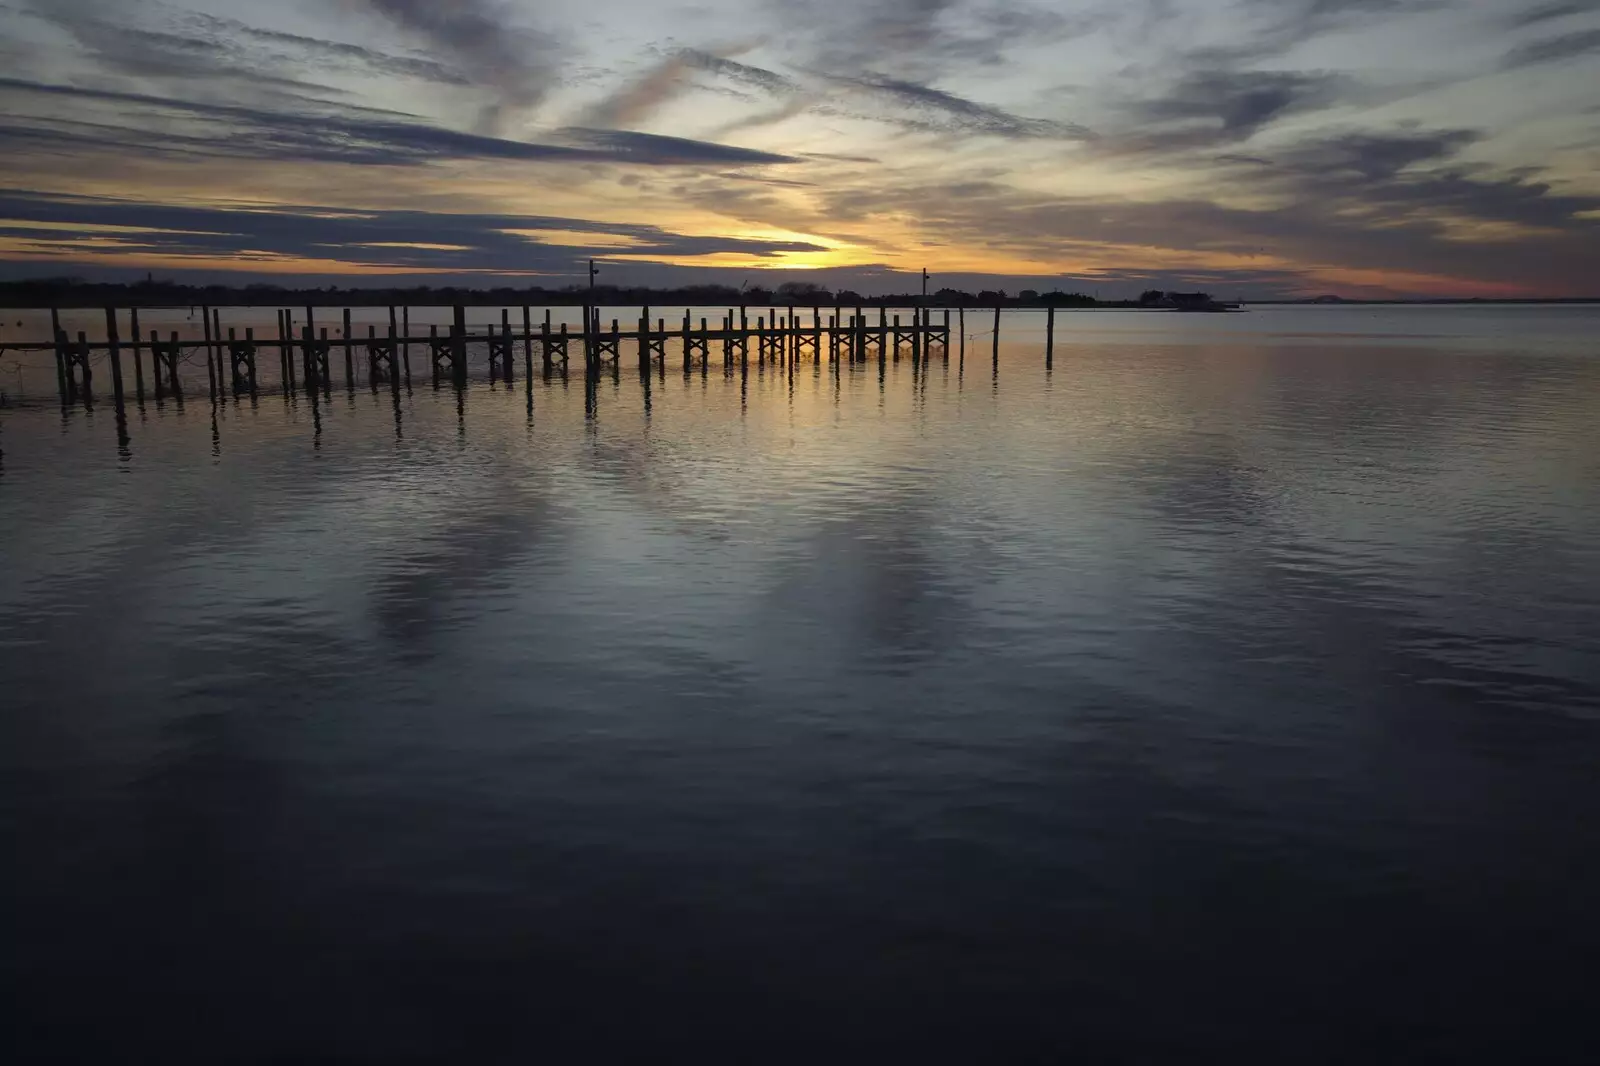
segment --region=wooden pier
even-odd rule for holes
[[[100,352],[107,356],[117,405],[125,403],[123,359],[133,360],[135,399],[145,400],[144,357],[149,355],[155,398],[185,396],[182,368],[203,355],[210,399],[258,395],[263,389],[260,360],[276,353],[278,387],[287,393],[361,387],[356,367],[364,367],[368,387],[412,385],[412,348],[422,351],[432,383],[466,384],[471,351],[485,351],[491,381],[513,383],[520,355],[523,375],[531,387],[536,357],[542,373],[567,372],[573,359],[581,359],[586,375],[617,369],[629,353],[636,356],[640,370],[666,370],[669,343],[678,341],[684,373],[709,369],[717,352],[724,367],[879,361],[950,359],[951,310],[918,308],[891,315],[888,308],[768,306],[729,308],[717,323],[686,310],[671,322],[644,307],[636,318],[603,320],[600,308],[583,308],[580,327],[554,323],[551,309],[520,308],[520,322],[503,308],[498,325],[469,330],[465,306],[456,306],[448,327],[433,325],[420,335],[410,328],[411,308],[389,308],[387,328],[368,323],[365,336],[356,336],[350,310],[343,309],[339,334],[316,324],[314,309],[305,308],[305,324],[296,331],[294,311],[278,310],[276,337],[258,337],[254,328],[224,327],[220,308],[199,308],[204,338],[185,342],[176,333],[140,332],[137,310],[130,310],[131,337],[118,337],[119,308],[107,308],[104,340],[93,340],[82,330],[72,339],[52,309],[52,340],[8,347],[54,352],[61,404],[93,403],[95,368]]]

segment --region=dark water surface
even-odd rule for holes
[[[683,375],[676,356],[646,392],[632,360],[587,397],[583,377],[497,387],[250,400],[131,408],[123,445],[109,405],[66,414],[46,403],[0,411],[0,801],[5,1041],[24,1058],[94,1056],[98,1061],[431,1058],[566,1062],[663,1041],[757,1063],[827,1051],[990,1061],[1210,1061],[1223,1053],[1302,1061],[1590,1061],[1600,925],[1600,312],[1411,309],[1075,319],[1048,375],[1031,335],[1007,346],[996,376],[983,339],[919,377],[909,363]]]

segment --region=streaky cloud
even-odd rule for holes
[[[413,166],[454,159],[504,160],[537,163],[602,163],[649,166],[730,166],[796,163],[797,158],[684,138],[591,129],[560,129],[549,142],[521,141],[447,129],[394,117],[344,112],[311,116],[226,104],[209,104],[141,94],[0,78],[0,95],[17,94],[139,105],[155,112],[186,114],[201,119],[201,125],[183,136],[191,152],[245,158],[341,162],[362,165]],[[24,127],[13,123],[7,131],[14,144],[25,138],[28,130],[50,125],[48,116]],[[95,140],[84,138],[84,148],[94,147]],[[59,131],[50,138],[61,141]]]
[[[481,110],[478,123],[479,132],[499,133],[537,108],[557,82],[557,66],[553,42],[547,34],[517,25],[506,8],[491,0],[349,0],[414,37],[449,60],[463,80],[488,90],[494,99]]]
[[[830,81],[866,96],[895,105],[909,114],[898,117],[886,116],[912,128],[936,131],[973,133],[1012,139],[1039,139],[1092,140],[1095,135],[1091,130],[1077,124],[1019,116],[1000,108],[980,103],[928,85],[869,72],[859,75],[832,75]]]
[[[1505,57],[1504,64],[1507,68],[1512,69],[1562,62],[1593,54],[1600,53],[1600,28],[1588,30],[1526,43],[1510,51]]]

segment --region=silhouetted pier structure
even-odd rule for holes
[[[931,358],[936,351],[949,359],[952,326],[950,309],[912,308],[903,315],[878,306],[874,317],[866,308],[731,307],[716,323],[686,311],[672,322],[644,307],[636,319],[603,321],[599,307],[582,308],[582,326],[554,322],[549,308],[537,324],[532,307],[521,307],[520,322],[513,322],[511,309],[502,310],[499,324],[470,330],[464,306],[456,306],[449,326],[430,325],[425,335],[410,329],[411,308],[390,308],[386,329],[368,323],[365,337],[355,335],[350,309],[342,310],[342,329],[335,337],[316,322],[315,309],[305,308],[305,324],[296,329],[292,310],[278,310],[276,337],[257,337],[255,327],[224,329],[220,309],[200,308],[203,339],[181,342],[177,333],[140,332],[137,309],[130,312],[131,337],[125,342],[118,335],[118,308],[106,308],[105,340],[91,340],[84,330],[71,339],[52,309],[53,340],[10,347],[54,351],[62,404],[93,401],[94,370],[99,352],[108,356],[116,403],[124,404],[123,358],[132,357],[136,399],[145,400],[144,357],[149,354],[155,398],[184,397],[181,367],[203,353],[210,399],[258,395],[262,388],[260,360],[276,353],[279,387],[286,392],[359,388],[357,365],[365,366],[367,386],[411,387],[413,346],[427,354],[433,384],[467,382],[470,351],[485,350],[491,381],[513,383],[519,356],[531,388],[536,356],[543,374],[566,373],[576,357],[590,376],[617,370],[628,354],[635,354],[641,371],[666,370],[670,342],[678,341],[685,374],[709,369],[718,353],[724,366],[820,364]]]

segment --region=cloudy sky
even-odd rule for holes
[[[924,265],[947,283],[1053,286],[1112,294],[1185,282],[1228,294],[1594,295],[1600,282],[1600,0],[525,0],[0,0],[0,277],[140,274],[292,281],[346,274],[499,284],[571,285],[594,254],[618,284],[808,278],[870,290],[905,289]]]

